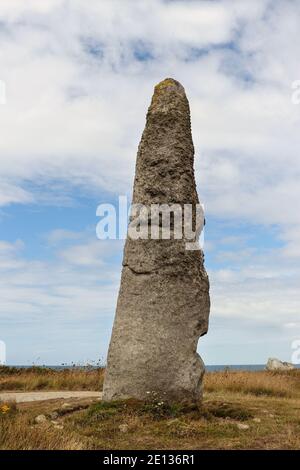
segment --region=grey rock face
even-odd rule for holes
[[[125,245],[121,283],[114,325],[109,350],[102,400],[112,400],[128,398],[147,399],[154,391],[162,400],[195,402],[201,398],[202,381],[204,365],[196,350],[199,337],[207,333],[210,304],[208,277],[204,268],[202,250],[187,251],[185,239],[143,239],[133,240],[128,237]],[[191,133],[189,105],[183,87],[174,79],[167,79],[156,86],[147,117],[147,121],[138,150],[133,196],[133,203],[141,203],[148,207],[152,204],[191,204],[194,209],[198,201],[194,176],[194,150]]]
[[[282,370],[283,371],[292,370],[297,368],[291,363],[287,362],[283,362],[278,359],[274,358],[269,358],[267,364],[266,369],[270,371]]]

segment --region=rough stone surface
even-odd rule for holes
[[[44,415],[42,414],[35,417],[35,423],[39,424],[43,423],[47,421],[47,417]]]
[[[288,370],[292,370],[296,368],[292,363],[284,362],[280,361],[279,359],[273,358],[269,358],[267,364],[266,369],[270,371],[283,370],[283,371]]]
[[[201,397],[202,381],[204,365],[196,350],[199,337],[207,333],[210,304],[208,278],[203,263],[203,254],[201,250],[191,251],[186,250],[185,240],[140,240],[133,240],[128,237],[125,245],[121,283],[114,325],[109,349],[103,394],[103,401],[128,398],[147,399],[149,392],[155,392],[162,400],[179,401],[198,401]],[[183,86],[173,79],[167,79],[156,86],[150,107],[148,111],[146,124],[138,150],[132,203],[142,203],[148,207],[152,204],[192,204],[193,209],[198,202],[194,175],[194,150],[191,132],[189,106]]]
[[[251,427],[249,425],[241,423],[237,423],[237,428],[240,430],[247,430]]]

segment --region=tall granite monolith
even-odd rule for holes
[[[133,239],[128,235],[125,245],[121,281],[116,313],[109,350],[102,398],[106,401],[129,398],[144,400],[153,395],[169,401],[197,402],[201,398],[204,364],[197,352],[198,339],[207,332],[210,306],[208,277],[204,267],[202,250],[187,249],[186,238],[178,239]],[[189,204],[193,211],[199,202],[194,177],[194,150],[191,132],[189,104],[184,89],[180,83],[172,79],[166,79],[156,86],[148,112],[146,124],[138,150],[132,204],[142,204],[148,208],[153,204],[184,205]]]

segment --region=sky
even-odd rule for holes
[[[222,0],[218,1],[108,0],[0,0],[0,83],[5,86],[5,99],[0,101],[0,340],[6,343],[8,364],[54,364],[105,361],[116,304],[121,271],[123,240],[100,240],[96,238],[97,206],[102,203],[115,203],[120,195],[131,196],[137,148],[155,83],[172,76],[184,85],[190,103],[195,155],[195,170],[198,192],[206,212],[205,243],[205,263],[211,282],[210,332],[200,340],[198,350],[206,364],[261,364],[271,357],[291,360],[293,342],[300,339],[300,209],[300,156],[300,104],[294,99],[295,81],[300,79],[299,59],[300,51],[299,30],[300,2],[296,0]]]

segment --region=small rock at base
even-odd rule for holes
[[[41,414],[42,415],[38,415],[35,419],[35,423],[39,424],[47,421],[47,419],[45,415]]]
[[[237,425],[238,429],[242,430],[246,430],[250,428],[250,426],[246,424],[238,423]]]
[[[121,424],[119,427],[120,432],[123,432],[124,433],[128,431],[129,426],[126,424]]]

